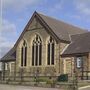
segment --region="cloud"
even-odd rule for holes
[[[62,3],[61,2],[56,4],[55,4],[53,8],[56,10],[58,10],[62,9]]]
[[[3,56],[13,47],[14,43],[12,42],[7,41],[7,39],[5,38],[1,38],[0,36],[0,58]]]
[[[90,0],[74,0],[74,4],[75,4],[77,10],[82,14],[86,15],[90,15]]]
[[[28,7],[28,6],[32,6],[32,8],[34,4],[35,6],[38,2],[39,3],[40,0],[13,0],[15,1],[11,0],[2,0],[3,8],[4,9],[12,8],[13,9],[18,10],[22,10]]]
[[[16,25],[5,19],[3,19],[2,24],[2,28],[0,28],[0,57],[4,55],[12,46],[13,48],[13,46],[15,42],[15,38],[17,37],[16,26]]]
[[[12,35],[16,34],[16,28],[15,24],[11,23],[7,20],[3,19],[2,25],[2,29],[0,31],[2,36],[6,36],[11,34],[10,33],[14,34]],[[5,32],[6,32],[6,33],[5,34]]]
[[[60,12],[61,9],[62,11],[63,5],[65,0],[61,0],[55,3],[49,8],[48,7],[48,11],[53,12],[51,13]]]

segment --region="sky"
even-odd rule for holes
[[[45,15],[50,16],[63,21],[71,24],[85,29],[90,31],[90,0],[0,0],[0,57],[1,57],[11,48],[12,48],[16,41],[19,37],[24,28],[34,12],[35,11],[39,12]]]

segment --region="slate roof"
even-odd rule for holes
[[[35,12],[34,13],[29,21],[23,31],[15,44],[16,47],[19,41],[20,41],[24,34],[28,29],[30,25],[31,24],[34,17],[37,17],[39,21],[44,25],[42,26],[45,26],[48,31],[51,30],[49,31],[54,33],[54,36],[58,37],[59,40],[62,41],[70,42],[71,40],[70,39],[70,35],[80,34],[81,33],[85,33],[89,31],[82,29],[81,29],[72,25],[65,23],[61,21],[55,19],[48,16],[46,16],[42,14]]]
[[[16,48],[14,47],[4,55],[0,60],[1,62],[5,61],[3,62],[7,61],[5,62],[11,61],[15,61],[16,59]]]
[[[36,12],[34,12],[34,13],[26,26],[18,39],[14,46],[5,56],[1,58],[1,62],[3,59],[4,61],[11,60],[15,60],[16,56],[15,58],[15,55],[12,54],[15,53],[16,49],[17,46],[19,42],[22,38],[24,34],[28,29],[28,28],[34,17],[37,17],[46,28],[49,28],[47,29],[54,33],[55,36],[56,34],[56,38],[57,37],[61,40],[62,40],[66,41],[70,43],[71,41],[70,35],[79,34],[86,33],[87,31],[74,26],[63,22],[52,18],[41,14]]]
[[[38,14],[45,22],[51,29],[59,38],[59,39],[67,41],[72,41],[70,39],[70,35],[80,34],[85,33],[88,31],[83,29],[82,29],[78,27],[68,24],[62,21],[60,21],[56,19],[52,18],[48,16],[46,16],[42,14]]]
[[[78,55],[86,53],[89,53],[90,51],[90,32],[87,33],[74,35],[71,36],[71,43],[65,50],[62,54],[61,56],[71,56]]]

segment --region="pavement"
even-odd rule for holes
[[[25,86],[13,85],[0,84],[0,90],[61,90],[63,89],[53,88],[47,88],[37,87]],[[87,86],[79,88],[79,90],[90,90],[90,86]]]
[[[25,86],[13,85],[0,84],[0,90],[61,90],[63,89],[51,88],[47,88],[37,87]]]
[[[79,90],[90,90],[90,85],[87,86],[81,87],[80,86]]]

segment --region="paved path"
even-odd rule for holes
[[[51,88],[47,88],[35,87],[26,86],[22,86],[10,85],[6,85],[0,84],[0,90],[60,90],[62,89]]]
[[[79,90],[90,90],[90,85],[88,86],[87,86],[79,88]]]
[[[0,90],[61,90],[63,89],[51,88],[47,88],[37,87],[25,86],[13,85],[0,84]],[[90,86],[85,86],[87,87],[82,87],[78,90],[90,90]]]

